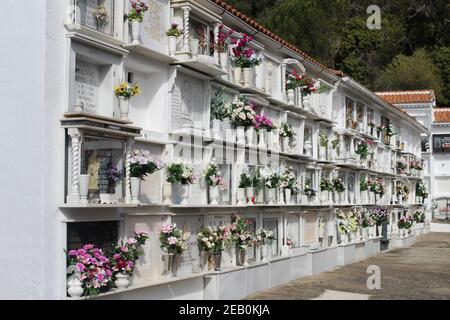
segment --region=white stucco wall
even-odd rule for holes
[[[47,271],[43,268],[44,237],[43,202],[44,181],[42,172],[46,166],[43,152],[44,134],[43,126],[45,114],[44,102],[45,34],[46,13],[44,0],[27,1],[25,11],[24,3],[13,0],[2,0],[0,6],[3,16],[0,22],[0,39],[2,39],[2,49],[0,55],[0,93],[2,97],[1,109],[4,116],[0,128],[0,148],[3,154],[0,158],[2,194],[0,198],[1,221],[0,226],[0,242],[2,246],[0,262],[0,288],[0,299],[33,299],[42,298],[43,273]]]

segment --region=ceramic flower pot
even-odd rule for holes
[[[220,271],[221,269],[222,255],[220,254],[214,254],[214,270],[216,271]]]
[[[70,297],[80,297],[83,295],[84,291],[84,290],[82,287],[82,282],[78,279],[74,277],[67,282],[68,289],[67,292]]]
[[[189,44],[191,55],[193,57],[197,57],[199,52],[199,39],[192,38],[194,39],[190,39]]]
[[[244,190],[246,190],[247,204],[248,205],[254,205],[254,188],[250,187],[249,187]]]
[[[281,138],[282,142],[282,146],[283,152],[288,153],[290,152],[289,143],[289,137],[283,137]]]
[[[117,288],[120,289],[127,288],[130,284],[129,275],[125,273],[121,272],[120,272],[116,274],[116,279],[114,283]]]
[[[275,197],[275,188],[268,188],[267,191],[267,195],[268,205],[274,205]]]
[[[291,200],[292,190],[288,188],[285,188],[284,190],[285,204],[289,205],[290,203],[291,205]]]
[[[243,85],[246,86],[250,86],[251,82],[251,68],[243,68]]]
[[[287,96],[286,94],[287,100],[287,104],[292,105],[296,104],[295,103],[295,93],[294,89],[288,89],[287,92]]]
[[[131,30],[132,44],[140,44],[140,39],[139,41],[140,33],[140,21],[135,19],[133,20],[131,20]]]
[[[172,56],[174,56],[175,53],[177,48],[177,37],[173,36],[169,36],[168,39],[168,46],[169,54]]]
[[[221,132],[221,121],[217,119],[213,119],[215,120],[212,120],[212,130],[213,138],[216,139],[222,139]]]
[[[245,144],[245,139],[246,137],[245,132],[245,128],[242,126],[240,126],[236,128],[236,133],[237,143],[240,144]]]
[[[238,266],[247,266],[249,265],[248,260],[247,251],[245,250],[237,250],[237,260]]]
[[[204,272],[208,271],[208,264],[210,253],[209,251],[201,250],[200,253],[200,268],[202,272]]]
[[[213,205],[218,205],[219,203],[219,187],[215,186],[211,186],[209,189],[210,195],[210,204]]]
[[[80,200],[80,204],[88,204],[89,181],[90,175],[88,174],[80,174],[79,177],[79,184]]]
[[[227,52],[223,52],[218,54],[220,55],[219,56],[220,64],[223,70],[226,70],[228,65],[228,54]]]
[[[378,236],[382,236],[382,226],[377,226]]]
[[[190,192],[190,184],[181,184],[181,188],[180,193],[182,200],[180,204],[181,205],[188,205],[188,200]]]
[[[138,177],[132,177],[130,178],[131,188],[131,203],[134,204],[138,204],[140,203],[139,200],[140,189],[141,179]]]
[[[305,141],[304,145],[305,153],[306,156],[312,156],[312,151],[313,147],[312,146],[312,142],[308,140],[309,141]]]
[[[236,191],[236,195],[237,205],[244,205],[245,195],[245,189],[243,188],[237,188]]]
[[[170,205],[172,204],[171,200],[172,192],[172,185],[169,183],[164,183],[163,186],[163,195],[164,199],[163,201],[163,205]]]
[[[163,274],[168,277],[171,277],[172,275],[173,266],[174,262],[174,256],[176,256],[172,253],[164,253],[163,256]]]
[[[261,261],[263,262],[267,262],[268,260],[268,258],[269,246],[264,244],[262,245],[261,246]]]
[[[129,121],[128,115],[129,113],[129,98],[123,97],[124,96],[119,96],[119,101],[120,115],[120,119],[125,121]]]
[[[240,67],[234,67],[234,82],[238,84],[241,84],[242,81],[241,77],[242,79],[242,68]]]
[[[252,127],[250,127],[246,129],[245,133],[246,137],[246,141],[247,145],[254,145],[254,137],[255,129]]]

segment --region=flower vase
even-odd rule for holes
[[[292,190],[288,188],[285,188],[284,191],[285,200],[285,204],[287,205],[291,204],[291,200]]]
[[[340,233],[340,243],[342,244],[346,244],[347,242],[347,237],[348,237],[346,233]]]
[[[245,198],[245,189],[243,188],[237,188],[236,193],[236,195],[237,205],[241,206],[245,204],[244,202]]]
[[[120,289],[127,288],[130,284],[130,279],[129,275],[123,272],[120,272],[116,274],[116,279],[114,283],[117,288]]]
[[[83,295],[84,291],[84,290],[82,287],[82,283],[78,278],[74,277],[72,277],[67,283],[68,288],[67,292],[70,297],[80,297]]]
[[[319,149],[319,159],[322,160],[326,160],[326,147],[320,146]]]
[[[243,86],[247,87],[250,86],[251,80],[251,68],[243,68]]]
[[[266,262],[268,261],[267,256],[268,258],[269,246],[265,244],[264,244],[262,245],[261,246],[261,260],[262,262]]]
[[[270,131],[269,133],[265,130],[259,130],[258,135],[258,148],[267,148],[267,146],[266,142],[268,134],[270,134]]]
[[[382,235],[382,226],[377,226],[377,228],[378,236],[381,237]]]
[[[254,205],[254,188],[250,187],[246,187],[248,188],[245,188],[246,192],[247,202],[246,200],[247,205]]]
[[[201,250],[200,253],[200,266],[201,272],[204,272],[208,271],[208,267],[209,251]]]
[[[136,19],[132,19],[134,20],[131,20],[131,30],[132,44],[137,45],[135,44],[140,44],[140,39],[139,41],[140,33],[140,21]]]
[[[267,195],[268,205],[274,205],[275,195],[275,188],[268,188],[267,191]]]
[[[177,37],[173,36],[169,36],[168,39],[168,46],[169,54],[170,56],[174,56],[176,51],[177,43]]]
[[[245,128],[242,126],[240,126],[236,128],[236,133],[237,143],[240,144],[245,144],[245,136],[246,138],[245,132]]]
[[[119,96],[119,101],[120,115],[120,119],[125,121],[129,121],[128,115],[129,113],[129,98],[121,96]]]
[[[172,253],[164,253],[163,256],[163,272],[166,277],[171,277],[172,275],[174,260],[174,256],[176,256]]]
[[[222,139],[221,132],[221,121],[217,119],[213,119],[215,120],[212,120],[212,130],[213,138],[218,140]]]
[[[217,186],[210,186],[209,190],[210,200],[210,205],[219,205],[219,187]]]
[[[220,64],[223,70],[226,70],[228,65],[228,53],[226,52],[222,52],[218,54],[220,55],[219,56]]]
[[[191,57],[197,57],[199,53],[199,39],[196,39],[194,38],[189,40],[189,48],[191,53]]]
[[[320,194],[320,198],[321,204],[326,204],[328,202],[329,198],[329,193],[326,189],[325,191],[321,191]]]
[[[234,67],[234,82],[237,84],[241,84],[242,80],[241,81],[242,75],[242,68],[240,67]]]
[[[248,260],[247,251],[245,250],[239,250],[237,251],[238,259],[238,265],[241,266],[247,266],[249,265]]]
[[[248,127],[245,131],[246,141],[247,145],[249,145],[253,146],[254,144],[254,135],[255,129],[252,127]]]
[[[309,95],[303,95],[302,98],[302,104],[304,108],[309,110],[312,111],[312,106],[311,104]]]
[[[172,185],[169,183],[164,183],[163,186],[163,195],[164,199],[163,201],[163,205],[170,205],[172,204],[171,200],[172,192]]]
[[[305,153],[306,156],[312,156],[312,151],[313,147],[312,146],[312,142],[308,140],[309,141],[305,141],[304,145]]]
[[[214,254],[214,269],[215,271],[219,271],[221,270],[221,266],[222,256],[221,254]]]
[[[79,184],[80,200],[80,204],[87,204],[89,203],[88,199],[89,187],[89,183],[90,175],[88,174],[80,174],[79,177]]]
[[[284,137],[280,138],[282,139],[282,146],[283,150],[282,151],[286,153],[289,153],[290,152],[289,143],[289,137]]]
[[[280,205],[284,205],[286,204],[284,200],[284,192],[282,191],[285,191],[281,188],[279,188],[278,193],[278,204]]]
[[[190,192],[190,184],[181,184],[181,186],[180,195],[182,200],[180,204],[181,205],[188,205],[188,200]]]
[[[287,104],[292,105],[296,104],[295,103],[295,93],[294,89],[288,89],[287,92]]]
[[[131,203],[134,204],[140,204],[139,198],[140,190],[141,179],[138,177],[132,177],[130,178],[131,188]]]

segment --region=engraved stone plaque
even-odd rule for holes
[[[82,61],[77,61],[75,69],[76,105],[81,104],[85,112],[92,113],[96,114],[98,110],[99,90],[99,67],[93,64]]]

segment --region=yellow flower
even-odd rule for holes
[[[135,85],[132,89],[132,94],[135,95],[139,95],[141,92],[141,90],[139,86]]]

